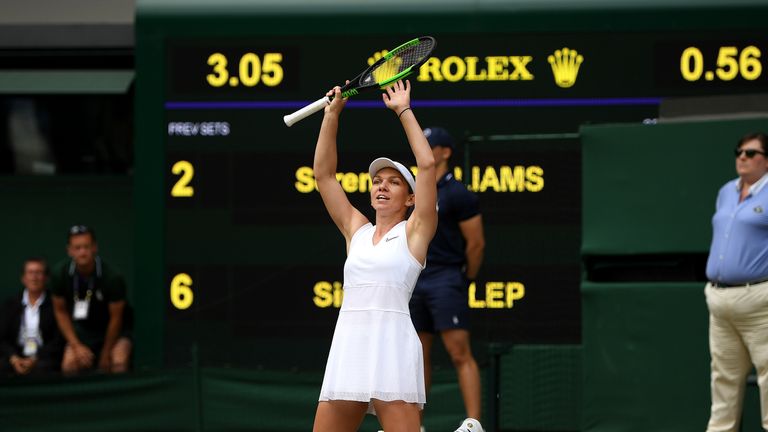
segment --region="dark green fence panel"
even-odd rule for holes
[[[581,345],[522,345],[512,347],[508,352],[500,357],[499,429],[513,431],[523,430],[530,431],[576,431],[580,428],[582,382]]]
[[[20,379],[0,385],[0,430],[7,432],[33,432],[60,431],[95,432],[112,431],[116,432],[157,431],[196,431],[198,419],[193,377],[191,371],[166,371],[162,373],[138,373],[119,376],[96,376],[42,380],[37,381]]]
[[[582,430],[586,432],[650,431],[659,432],[698,432],[705,430],[709,412],[709,388],[708,317],[702,283],[595,283],[584,282],[582,286],[583,346],[584,381]]]
[[[748,132],[768,130],[768,118],[743,120],[675,123],[649,125],[621,125],[585,126],[581,128],[583,172],[582,224],[583,228],[582,251],[583,255],[691,252],[707,252],[711,237],[710,219],[713,213],[717,191],[728,180],[736,177],[734,160],[732,150],[739,138]]]
[[[28,379],[22,378],[4,381],[0,385],[0,432],[76,431],[81,432],[125,431],[189,432],[248,431],[281,432],[311,431],[322,379],[322,373],[261,371],[239,369],[190,367],[185,369],[130,373],[123,375],[95,375],[66,378]],[[437,369],[433,375],[433,386],[428,401],[424,422],[428,430],[454,430],[466,416],[454,369]],[[360,431],[377,431],[380,427],[376,417],[366,416]]]

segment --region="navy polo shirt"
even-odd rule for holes
[[[468,190],[466,186],[454,178],[453,173],[449,171],[437,182],[438,196],[437,206],[438,210],[438,224],[436,233],[428,248],[427,259],[427,270],[432,265],[463,265],[465,261],[465,248],[466,244],[458,224],[479,214],[479,197]]]

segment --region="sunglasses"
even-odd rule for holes
[[[91,231],[87,226],[83,225],[73,225],[69,230],[69,235],[77,235],[82,234],[91,233]]]
[[[760,154],[764,156],[767,154],[765,152],[753,149],[736,149],[735,148],[734,153],[736,157],[740,157],[743,153],[745,154],[747,158],[753,158],[755,155]]]

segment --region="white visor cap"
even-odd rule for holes
[[[414,178],[410,170],[400,163],[385,157],[381,157],[374,160],[369,167],[369,174],[372,180],[380,170],[384,168],[392,168],[398,170],[409,185],[413,193],[415,193],[416,186]]]

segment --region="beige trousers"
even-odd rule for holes
[[[757,372],[760,395],[762,428],[768,431],[768,281],[758,284],[744,287],[714,288],[708,283],[705,288],[706,299],[710,315],[709,330],[709,340],[711,359],[711,414],[706,432],[738,432],[745,389],[745,381],[753,364]]]

